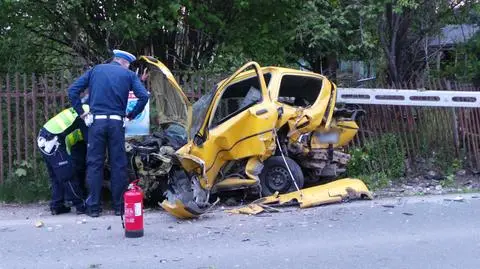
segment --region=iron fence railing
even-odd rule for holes
[[[361,105],[367,112],[367,116],[360,121],[361,130],[355,140],[353,145],[359,145],[365,141],[379,136],[385,133],[395,133],[401,137],[401,143],[408,154],[407,158],[412,158],[425,150],[434,150],[439,147],[446,148],[456,155],[464,154],[468,160],[467,164],[476,170],[480,170],[480,108],[476,107],[434,107],[387,105],[371,104],[367,103]],[[0,139],[1,143],[0,152],[0,183],[13,172],[15,161],[40,159],[35,143],[37,134],[42,125],[50,118],[63,109],[69,106],[66,90],[74,78],[62,72],[48,75],[14,74],[0,76]],[[198,72],[174,72],[175,76],[189,98],[193,101],[212,89],[216,83],[225,78],[226,74],[214,74]],[[471,91],[479,90],[470,85],[462,85],[448,82],[444,80],[438,80],[418,86],[410,84],[394,87],[398,89],[406,88],[411,89],[421,88],[428,90]],[[33,166],[37,163],[32,161]]]

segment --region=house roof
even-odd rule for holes
[[[468,24],[463,24],[459,25],[447,25],[441,29],[441,33],[438,36],[429,38],[429,45],[431,46],[444,47],[453,46],[457,44],[466,42],[467,41],[478,32],[479,32],[480,28],[476,25]]]

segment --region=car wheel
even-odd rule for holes
[[[282,157],[280,156],[274,156],[267,159],[264,163],[264,168],[260,175],[260,181],[262,189],[262,195],[267,196],[271,195],[278,191],[281,194],[296,191],[296,187],[292,180],[289,172]],[[299,165],[293,160],[287,157],[285,157],[287,163],[300,190],[304,184],[304,176],[302,171]]]

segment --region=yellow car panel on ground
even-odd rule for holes
[[[255,215],[264,211],[264,206],[269,206],[282,205],[293,202],[299,204],[300,208],[307,208],[326,204],[342,202],[343,200],[362,199],[373,199],[372,195],[365,184],[361,180],[347,178],[334,181],[326,184],[308,188],[285,194],[277,194],[259,199],[244,207],[226,211],[229,213],[244,214]]]
[[[268,196],[257,200],[252,203],[270,205],[275,204],[282,205],[286,203],[294,201],[298,202],[301,208],[306,208],[330,203],[341,202],[342,200],[347,198],[352,199],[366,198],[373,199],[373,197],[365,184],[361,180],[348,178],[344,179],[341,179],[325,184],[308,188],[285,194]]]

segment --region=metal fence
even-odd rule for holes
[[[360,121],[361,130],[355,141],[354,145],[359,145],[384,133],[394,133],[401,137],[402,145],[408,153],[408,158],[412,158],[425,151],[432,151],[438,148],[447,148],[454,154],[459,155],[463,154],[467,157],[469,166],[476,169],[480,169],[480,108],[430,108],[413,106],[381,105],[362,104],[368,115]],[[36,137],[41,126],[50,118],[63,109],[69,106],[66,90],[74,77],[67,72],[45,75],[29,75],[21,74],[5,75],[0,77],[0,140],[2,144],[0,148],[0,184],[14,171],[15,161],[27,160],[35,166],[40,156],[35,145]],[[175,76],[189,97],[194,100],[209,90],[226,75],[220,74],[177,72]],[[470,85],[464,85],[452,84],[445,81],[434,81],[424,85],[404,85],[395,87],[414,89],[472,91],[477,89]]]
[[[10,175],[14,172],[16,162],[27,160],[35,167],[40,157],[35,143],[38,132],[45,122],[63,109],[69,106],[66,90],[76,76],[66,71],[46,75],[24,74],[9,74],[0,76],[0,139],[1,143],[0,152],[0,184]],[[184,89],[188,97],[194,100],[213,87],[223,76],[199,72],[174,72],[176,78]]]
[[[15,74],[13,75],[7,75],[0,78],[0,109],[1,113],[0,122],[0,141],[2,141],[2,146],[0,150],[0,184],[7,175],[11,174],[15,161],[27,160],[35,160],[39,157],[34,142],[40,126],[49,118],[55,114],[64,107],[67,102],[65,92],[58,89],[64,89],[66,85],[67,81],[63,76],[53,75],[42,76],[38,77],[34,75]],[[32,161],[33,165],[37,165],[35,161]]]
[[[480,170],[480,94],[479,89],[471,85],[454,83],[444,80],[434,80],[427,83],[402,85],[405,90],[398,86],[394,89],[343,89],[338,97],[337,102],[357,104],[366,111],[366,116],[359,120],[360,130],[354,141],[353,146],[359,146],[370,141],[374,141],[384,134],[395,134],[398,138],[399,145],[406,153],[406,157],[413,165],[418,157],[426,158],[436,155],[448,160],[458,159],[462,161],[465,166],[475,171]]]

